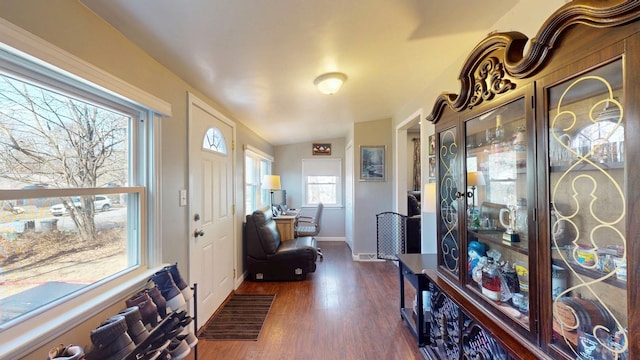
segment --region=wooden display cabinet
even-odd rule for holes
[[[432,326],[429,356],[443,359],[479,356],[483,358],[614,359],[640,359],[640,311],[633,306],[640,301],[638,286],[640,268],[639,209],[635,201],[640,195],[640,177],[634,170],[640,156],[640,90],[640,4],[636,1],[573,1],[558,9],[543,25],[533,41],[516,32],[491,34],[472,50],[460,73],[461,93],[440,95],[428,119],[436,127],[438,216],[438,269],[424,272],[438,297],[432,300],[432,314],[451,314],[447,309],[456,309],[455,331],[441,332],[447,326]],[[501,349],[496,353],[469,345],[478,339],[497,343],[488,348]]]

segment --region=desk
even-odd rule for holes
[[[437,269],[437,254],[397,254],[399,261],[400,293],[400,310],[401,316],[405,321],[416,338],[419,348],[428,345],[429,328],[428,319],[425,319],[425,313],[423,307],[423,291],[428,291],[428,280],[426,276],[422,274],[422,269]],[[405,278],[415,288],[417,299],[417,315],[414,315],[412,307],[405,308]]]
[[[295,238],[295,228],[297,219],[300,214],[300,209],[294,210],[289,210],[288,215],[282,215],[272,218],[276,221],[277,228],[280,234],[281,240],[290,240]]]

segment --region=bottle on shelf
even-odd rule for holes
[[[483,267],[482,278],[482,294],[492,300],[500,302],[501,298],[501,285],[500,272],[498,266],[494,263],[493,258],[487,258],[487,264]]]

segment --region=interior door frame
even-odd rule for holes
[[[355,175],[354,158],[354,150],[353,141],[349,141],[345,148],[345,164],[344,162],[345,170],[345,195],[345,239],[353,255],[354,219],[354,191],[355,187],[354,182]]]
[[[189,260],[191,263],[192,257],[192,247],[191,240],[196,228],[194,220],[193,222],[194,212],[192,206],[194,194],[193,178],[191,175],[191,156],[189,152],[190,145],[193,141],[190,127],[191,119],[192,107],[197,106],[211,113],[222,122],[230,126],[232,131],[232,138],[229,145],[232,171],[231,194],[230,198],[232,203],[232,225],[231,234],[233,241],[233,290],[237,289],[238,285],[237,278],[239,272],[237,271],[238,265],[238,241],[237,237],[236,200],[236,151],[235,147],[236,139],[236,124],[214,108],[190,92],[187,92],[188,104],[187,125],[187,133],[188,139],[187,143],[188,157],[187,165],[188,177],[188,222],[189,226],[188,235],[188,248]],[[193,274],[189,274],[191,278]]]
[[[423,112],[421,108],[396,126],[395,157],[395,192],[394,211],[401,214],[407,214],[407,197],[406,195],[408,190],[407,181],[409,165],[407,159],[407,137],[408,129],[416,125],[421,123]],[[424,154],[424,141],[421,141],[421,181],[424,182],[422,167],[422,154]],[[421,127],[420,134],[422,139],[422,125]]]

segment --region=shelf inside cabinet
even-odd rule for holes
[[[487,230],[479,229],[477,230],[472,228],[467,230],[469,233],[468,238],[475,238],[482,242],[485,242],[491,244],[499,244],[504,247],[506,247],[521,254],[528,255],[529,251],[528,249],[529,247],[528,239],[521,234],[519,242],[510,242],[503,240],[504,231],[500,230]]]
[[[587,276],[594,279],[603,278],[606,274],[611,276],[602,280],[605,283],[609,284],[618,288],[626,290],[627,286],[627,282],[616,278],[615,274],[608,273],[604,273],[599,271],[587,269],[577,263],[572,262],[568,262],[568,263],[556,258],[553,259],[553,264],[561,267],[570,266],[572,270],[581,275]]]
[[[471,284],[466,287],[478,297],[484,300],[488,305],[497,310],[516,323],[525,329],[529,329],[529,316],[521,312],[516,308],[512,306],[508,303],[499,303],[486,297],[474,284]]]

